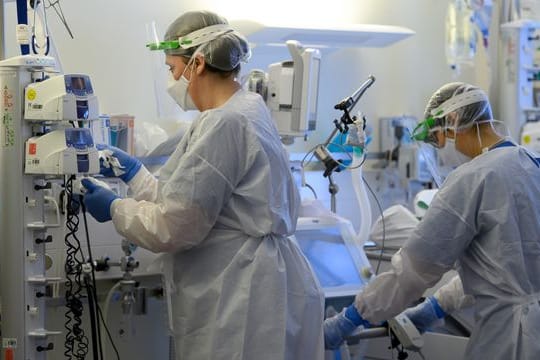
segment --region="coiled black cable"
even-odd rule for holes
[[[66,359],[84,360],[89,350],[89,343],[82,327],[82,322],[83,308],[82,299],[84,295],[82,291],[84,286],[82,270],[85,260],[81,249],[81,245],[76,235],[79,223],[79,219],[77,214],[80,204],[78,200],[73,196],[73,183],[74,177],[70,176],[65,182],[66,202],[67,215],[66,222],[67,232],[64,239],[67,248],[66,252],[65,271],[66,280],[65,291],[65,299],[67,310],[65,314],[66,321],[64,325],[66,332],[64,347],[64,355]]]

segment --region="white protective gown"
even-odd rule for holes
[[[494,149],[461,166],[451,173],[434,199],[425,216],[401,250],[392,259],[392,269],[373,280],[354,300],[359,312],[365,319],[375,323],[396,315],[421,296],[425,289],[434,285],[446,271],[455,266],[461,277],[465,294],[474,296],[476,324],[471,336],[466,353],[466,359],[510,360],[515,359],[540,359],[540,168],[533,162],[524,149],[514,146]]]
[[[184,360],[281,359],[323,359],[323,294],[311,268],[297,246],[288,238],[295,230],[299,200],[298,192],[288,166],[288,160],[266,106],[258,94],[239,90],[221,107],[203,112],[195,121],[161,171],[158,181],[143,168],[129,183],[135,197],[115,201],[112,206],[112,220],[118,232],[135,243],[154,252],[170,252],[175,291],[172,295],[173,328],[176,345],[176,358]]]

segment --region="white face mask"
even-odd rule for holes
[[[191,97],[188,91],[188,87],[190,82],[185,78],[184,74],[189,64],[193,61],[190,59],[179,80],[175,80],[172,73],[170,73],[167,90],[169,94],[177,103],[184,111],[194,110],[198,110]],[[193,70],[192,75],[193,77]]]
[[[471,158],[464,154],[458,151],[455,146],[455,139],[447,138],[445,140],[445,145],[443,148],[439,149],[438,153],[443,165],[448,167],[455,168],[471,160]]]

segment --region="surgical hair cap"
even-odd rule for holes
[[[245,37],[238,32],[232,29],[222,34],[199,46],[193,47],[186,49],[181,47],[174,49],[165,49],[166,55],[178,55],[191,57],[197,49],[203,54],[206,63],[213,67],[223,71],[231,71],[237,68],[240,62],[246,62],[249,58],[251,54],[249,44]],[[193,32],[213,25],[228,24],[227,20],[217,14],[207,11],[191,11],[183,14],[174,21],[168,28],[165,35],[165,41],[174,41]]]
[[[472,85],[460,82],[453,82],[445,85],[438,89],[431,97],[424,112],[424,118],[427,119],[431,117],[440,118],[435,120],[439,123],[435,124],[444,128],[452,127],[458,130],[463,130],[469,128],[476,122],[493,119],[491,108],[486,94],[480,89]],[[451,109],[450,113],[456,114],[456,121],[451,124],[447,123],[448,117],[441,110],[446,107]],[[458,106],[449,105],[450,101],[455,98]],[[468,99],[464,99],[468,94],[472,96]],[[463,106],[458,105],[463,102]]]

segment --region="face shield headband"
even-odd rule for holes
[[[146,45],[151,51],[160,50],[166,50],[182,48],[183,49],[188,49],[199,46],[230,32],[234,31],[231,27],[225,24],[216,24],[218,25],[213,25],[200,29],[178,38],[178,40],[165,41],[156,43],[150,43]]]

